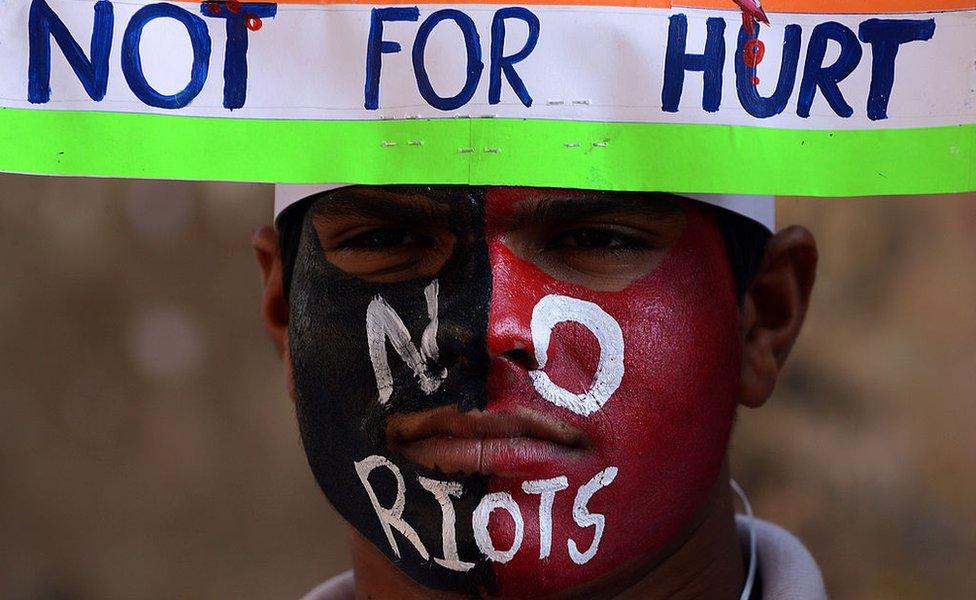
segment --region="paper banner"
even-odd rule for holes
[[[564,0],[557,4],[538,0],[520,5],[460,2],[451,5],[215,2],[166,3],[71,0],[0,0],[0,170],[48,174],[277,182],[438,183],[506,184],[609,189],[836,196],[976,191],[976,0],[783,0],[764,4],[769,25],[744,19],[732,0],[691,0],[681,7],[658,1]]]

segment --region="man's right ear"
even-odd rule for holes
[[[284,357],[287,344],[288,304],[284,294],[282,278],[282,263],[277,232],[270,226],[265,226],[255,232],[252,238],[252,244],[263,275],[264,289],[261,305],[261,316],[266,329],[271,337],[279,356]]]
[[[739,404],[751,407],[761,406],[771,396],[782,368],[799,333],[807,311],[815,278],[818,255],[815,241],[811,233],[803,227],[791,226],[777,233],[769,239],[762,264],[742,302],[741,321],[743,339],[742,354],[742,372],[740,381]]]

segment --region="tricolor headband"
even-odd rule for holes
[[[449,5],[337,3],[326,0],[159,2],[152,0],[9,0],[0,24],[4,53],[0,67],[0,170],[44,174],[221,180],[308,184],[324,182],[514,185],[686,193],[819,195],[838,196],[976,191],[976,0],[768,0],[765,11],[753,0],[534,0],[518,5],[462,0]]]
[[[772,196],[721,195],[715,194],[682,194],[682,196],[726,209],[756,221],[771,231],[775,231],[775,202]],[[286,185],[280,184],[275,186],[274,218],[276,223],[279,216],[290,206],[297,202],[315,195],[350,185],[348,184],[297,185]]]

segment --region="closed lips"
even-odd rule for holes
[[[588,449],[588,440],[580,430],[530,410],[497,413],[480,411],[459,412],[455,407],[443,407],[420,413],[390,415],[386,430],[388,446],[391,450],[422,466],[448,473],[478,473],[505,476],[525,476],[567,459],[579,459]]]

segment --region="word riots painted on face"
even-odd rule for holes
[[[795,106],[795,117],[808,119],[815,99],[821,96],[833,117],[848,118],[856,114],[854,102],[870,120],[887,120],[900,56],[937,35],[935,18],[888,19],[866,18],[854,27],[832,20],[786,24],[781,34],[741,25],[734,43],[726,39],[727,18],[718,16],[690,21],[686,12],[668,12],[666,36],[662,36],[658,53],[640,58],[640,64],[655,71],[661,87],[646,92],[663,113],[718,112],[723,106],[723,81],[733,78],[739,107],[752,118],[763,119],[784,113],[787,106]],[[276,3],[205,0],[191,11],[183,5],[163,2],[117,11],[111,0],[97,0],[88,13],[66,3],[32,0],[24,25],[28,50],[26,100],[34,105],[52,102],[52,46],[56,45],[91,101],[102,102],[119,71],[129,92],[144,106],[168,110],[185,109],[200,95],[212,74],[211,63],[222,64],[222,108],[230,111],[247,106],[250,42],[277,26],[299,30],[299,25],[280,14]],[[503,104],[503,93],[526,109],[532,107],[538,92],[539,67],[565,61],[565,43],[541,44],[558,12],[514,6],[494,10],[488,23],[473,10],[411,6],[373,7],[361,27],[343,33],[342,45],[353,52],[336,52],[326,60],[349,63],[331,68],[319,85],[335,88],[355,84],[362,90],[359,102],[368,115],[387,106],[403,106],[409,79],[424,104],[437,111],[453,111],[467,106]],[[779,69],[769,72],[777,83],[768,96],[761,93],[758,74],[766,45],[782,47]],[[164,24],[170,29],[167,44],[146,44],[144,32]],[[870,60],[870,75],[842,92],[842,86],[863,60]],[[692,76],[701,78],[700,99],[684,93],[685,80]],[[145,65],[166,62],[169,80],[163,85]],[[223,59],[214,59],[214,36],[224,29]],[[395,92],[382,93],[385,80],[396,80]],[[263,69],[278,62],[263,55],[259,63]],[[171,78],[181,79],[181,87],[169,93]],[[261,45],[262,53],[274,52],[279,44]],[[91,38],[86,50],[81,32],[91,30]],[[126,23],[116,23],[116,12],[128,15]],[[116,56],[111,54],[118,35],[122,39]],[[409,61],[392,60],[399,53],[409,54]],[[704,39],[702,50],[689,42]],[[728,54],[734,55],[733,68],[727,66]],[[326,18],[347,18],[335,11]],[[72,19],[62,19],[61,13],[70,11]],[[285,94],[293,88],[279,82]],[[350,30],[336,25],[330,32]],[[89,21],[77,24],[80,13]],[[582,17],[577,27],[589,27]],[[801,61],[801,43],[807,45]]]
[[[416,531],[403,517],[407,502],[404,478],[399,468],[387,458],[379,455],[371,455],[353,464],[395,556],[400,559],[401,553],[394,531],[405,537],[425,562],[431,560],[431,553]],[[493,492],[482,497],[474,510],[470,526],[478,548],[488,561],[504,564],[512,560],[520,550],[525,533],[525,519],[518,504],[509,492]],[[612,465],[595,474],[587,483],[577,489],[573,502],[573,520],[580,529],[593,528],[592,540],[585,549],[572,538],[566,540],[565,547],[571,560],[578,565],[586,564],[597,554],[605,527],[605,515],[589,512],[588,505],[590,499],[601,489],[610,485],[617,475],[618,469]],[[434,563],[452,571],[465,572],[474,568],[475,563],[462,560],[457,550],[457,526],[453,500],[463,498],[465,490],[460,482],[444,481],[418,476],[419,484],[432,495],[441,509],[441,531],[442,557],[433,556]],[[565,475],[548,479],[523,481],[521,488],[526,495],[539,495],[538,518],[539,546],[539,560],[551,556],[553,540],[552,511],[558,493],[569,488]],[[488,522],[496,511],[505,512],[514,525],[514,533],[506,547],[497,547]],[[370,476],[380,477],[380,469],[395,480],[395,496],[384,505],[370,480]]]

